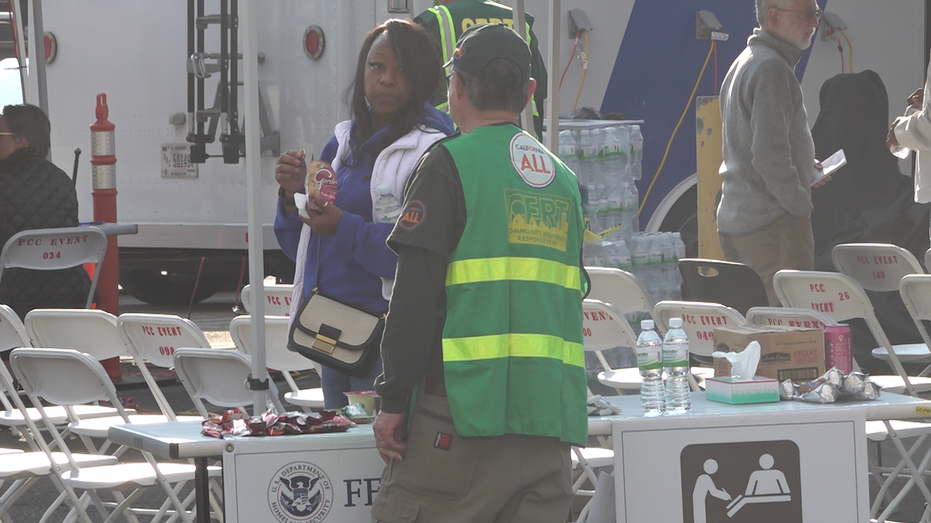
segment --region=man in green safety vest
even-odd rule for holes
[[[502,23],[513,29],[515,21],[512,8],[490,0],[437,0],[436,5],[417,16],[414,21],[424,27],[439,43],[444,62],[448,62],[452,57],[456,42],[465,30],[476,24],[495,23]],[[527,12],[525,29],[522,33],[528,43],[532,55],[531,76],[537,81],[537,88],[531,100],[536,138],[541,137],[543,128],[544,102],[547,96],[547,74],[545,63],[539,50],[539,41],[533,31],[534,17]],[[445,90],[439,87],[430,103],[440,109],[449,113]],[[450,73],[448,66],[445,74]]]
[[[398,255],[397,273],[382,342],[384,373],[375,381],[382,405],[373,427],[377,446],[386,464],[372,512],[374,521],[393,523],[404,521],[565,523],[572,503],[570,446],[587,444],[586,387],[582,341],[582,303],[585,281],[580,255],[583,227],[578,183],[570,169],[518,125],[520,112],[534,91],[530,51],[518,34],[504,24],[474,25],[462,35],[452,56],[448,94],[450,113],[461,133],[439,142],[422,157],[408,184],[401,214],[387,242]]]

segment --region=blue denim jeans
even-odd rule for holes
[[[352,391],[373,390],[375,380],[382,372],[382,362],[380,356],[372,370],[367,376],[359,378],[354,378],[322,365],[322,374],[321,378],[325,404],[325,409],[330,410],[342,408],[348,405],[348,400],[344,393]]]

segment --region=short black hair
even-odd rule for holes
[[[11,132],[21,135],[28,140],[29,145],[21,149],[43,158],[47,157],[50,149],[50,122],[48,117],[40,107],[29,104],[16,104],[3,107],[2,118]]]

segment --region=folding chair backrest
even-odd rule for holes
[[[903,277],[909,274],[921,274],[925,272],[916,257],[906,249],[893,244],[871,243],[850,243],[836,245],[832,251],[832,260],[837,271],[850,277],[857,281],[865,290],[881,292],[896,292],[899,288],[899,283]]]
[[[0,353],[11,349],[23,347],[31,347],[32,345],[28,334],[23,323],[18,316],[9,306],[0,304]]]
[[[298,353],[287,349],[289,317],[284,316],[265,316],[265,350],[266,366],[271,369],[287,372],[307,370],[316,367],[313,361],[304,357]],[[229,329],[232,340],[237,349],[251,357],[254,353],[251,334],[252,333],[251,316],[245,315],[235,316],[231,321]]]
[[[584,267],[591,280],[591,288],[588,298],[600,301],[611,305],[623,314],[629,314],[637,312],[644,312],[652,317],[653,303],[648,292],[638,278],[631,273],[615,268],[591,267]]]
[[[744,264],[719,260],[695,258],[678,259],[678,267],[683,280],[682,287],[682,298],[686,301],[697,301],[724,304],[744,315],[751,307],[764,306],[769,304],[762,278],[754,269]]]
[[[924,257],[925,268],[927,269],[926,272],[931,271],[931,248],[930,248],[925,252]]]
[[[657,325],[661,330],[665,331],[671,318],[676,317],[682,318],[682,328],[686,333],[689,339],[689,349],[691,354],[709,358],[714,351],[714,331],[715,327],[740,326],[747,325],[746,318],[733,308],[718,303],[664,300],[657,303],[654,307],[654,319]]]
[[[10,360],[13,370],[27,394],[34,395],[56,405],[75,405],[89,403],[95,401],[109,401],[125,419],[127,414],[122,407],[114,386],[100,363],[90,355],[71,349],[25,348],[13,350]]]
[[[931,274],[915,274],[903,277],[900,283],[900,295],[925,344],[931,347],[931,338],[923,322],[931,320]]]
[[[823,329],[826,325],[837,325],[838,322],[826,314],[811,309],[787,307],[770,307],[753,307],[747,312],[746,317],[748,324],[755,326],[770,327],[813,328]]]
[[[179,348],[174,352],[175,369],[184,387],[202,416],[207,417],[209,412],[203,402],[204,400],[216,406],[225,408],[244,407],[253,404],[253,392],[245,387],[245,382],[252,373],[251,362],[249,357],[237,351],[217,349],[187,348]],[[285,412],[278,398],[278,391],[273,381],[269,379],[268,398],[279,412]]]
[[[99,360],[128,355],[129,350],[120,337],[117,328],[117,317],[103,310],[93,309],[35,309],[27,313],[24,323],[27,332],[36,347],[50,347],[66,349],[73,349],[89,354]]]
[[[781,303],[787,307],[810,308],[828,315],[840,322],[855,318],[863,318],[876,343],[886,349],[893,367],[898,375],[906,382],[906,392],[914,396],[914,389],[908,382],[908,376],[875,314],[871,301],[859,283],[848,275],[832,272],[782,270],[775,273],[773,282],[775,291]]]
[[[65,269],[92,262],[96,264],[94,275],[85,306],[86,309],[91,305],[99,276],[107,245],[106,235],[99,228],[89,227],[72,227],[68,228],[38,229],[22,231],[10,237],[0,252],[0,280],[6,268],[22,268],[36,270],[56,270]]]
[[[293,290],[293,285],[287,284],[264,284],[265,304],[264,314],[267,316],[288,316],[291,305]],[[241,290],[241,299],[244,307],[247,313],[251,314],[254,310],[252,304],[252,288],[250,283]]]
[[[583,348],[587,351],[601,351],[619,347],[635,347],[637,337],[624,316],[620,311],[611,305],[598,300],[586,299],[583,302]]]
[[[134,313],[124,313],[117,320],[119,334],[134,356],[163,368],[170,368],[174,366],[173,353],[177,347],[196,347],[210,349],[210,344],[202,330],[189,320],[175,315]]]

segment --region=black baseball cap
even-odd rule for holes
[[[486,70],[488,63],[497,58],[507,59],[515,63],[520,69],[524,82],[530,78],[531,60],[531,54],[527,43],[512,29],[502,23],[473,25],[462,34],[457,43],[457,47],[450,61],[444,64],[444,68],[450,65],[471,75],[492,83],[496,83],[497,78],[490,77]]]

